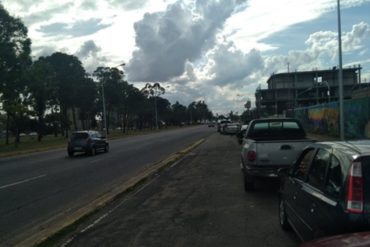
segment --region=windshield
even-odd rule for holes
[[[89,137],[88,133],[73,133],[71,137],[72,140],[81,139],[85,139]]]

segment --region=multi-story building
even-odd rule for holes
[[[267,81],[268,86],[267,89],[263,89],[257,88],[255,95],[256,99],[256,109],[262,116],[279,115],[283,114],[290,110],[300,107],[330,102],[333,101],[337,101],[339,97],[338,76],[338,69],[334,66],[333,69],[325,70],[299,71],[273,74]],[[361,65],[351,68],[343,68],[343,95],[344,99],[351,99],[352,91],[359,88],[361,80]]]

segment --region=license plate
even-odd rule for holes
[[[82,151],[82,147],[74,147],[74,151]]]

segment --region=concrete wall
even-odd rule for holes
[[[329,104],[323,104],[314,106],[295,109],[294,116],[300,120],[306,129],[306,130],[310,132],[332,136],[339,136],[339,106],[338,102],[332,102]],[[345,137],[349,139],[356,138],[370,138],[370,97],[365,97],[367,98],[353,99],[344,101],[344,122],[345,128],[344,127]]]

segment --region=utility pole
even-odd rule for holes
[[[157,96],[154,96],[155,104],[155,115],[156,129],[157,131],[159,129],[158,122],[158,118],[157,103]]]
[[[104,88],[104,83],[101,84],[102,89],[102,93],[103,109],[103,115],[104,121],[105,135],[106,137],[104,138],[108,138],[108,131],[107,126],[106,111],[105,101]]]
[[[341,30],[341,23],[340,4],[340,0],[337,0],[337,4],[338,22],[338,47],[339,67],[338,75],[339,83],[339,118],[340,124],[340,138],[343,142],[345,138],[344,135],[344,114],[343,103],[344,105],[343,98],[343,81],[342,60],[342,51]]]
[[[318,75],[317,68],[315,68],[315,78],[314,82],[315,86],[314,84],[316,91],[316,105],[320,104],[319,103],[318,87]]]

